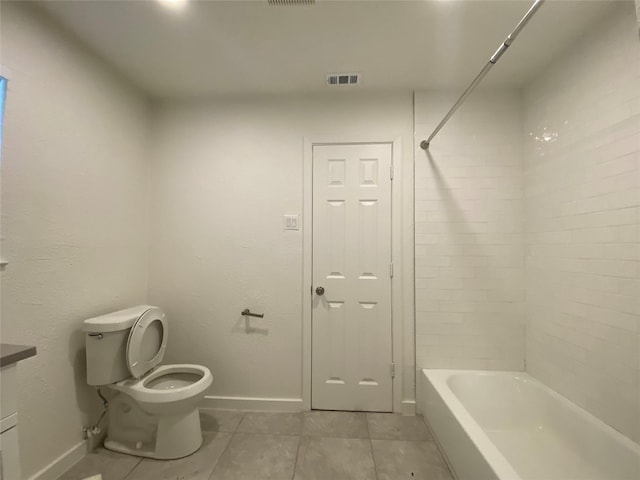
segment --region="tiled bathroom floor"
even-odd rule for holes
[[[186,458],[170,461],[143,459],[99,449],[90,454],[59,478],[59,480],[80,480],[100,472],[105,480],[259,480],[263,479],[310,480],[405,480],[454,480],[420,415],[412,417],[390,414],[313,411],[300,413],[251,413],[215,410],[201,410],[204,444],[198,452]]]

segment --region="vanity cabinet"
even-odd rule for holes
[[[21,480],[18,437],[17,389],[18,385],[17,374],[17,363],[36,354],[35,347],[5,344],[0,344],[0,480]]]

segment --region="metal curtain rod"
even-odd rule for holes
[[[471,83],[438,125],[430,136],[425,140],[421,140],[420,147],[424,150],[428,150],[430,143],[458,108],[484,77],[499,60],[515,39],[520,32],[540,7],[545,0],[536,0],[511,33],[507,37],[480,72]]]

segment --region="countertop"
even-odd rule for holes
[[[15,345],[2,343],[0,346],[0,367],[4,367],[18,362],[36,355],[36,346]]]

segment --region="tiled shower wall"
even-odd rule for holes
[[[533,375],[633,439],[640,439],[640,339],[639,214],[640,192],[640,45],[633,2],[626,2],[618,7],[572,49],[566,52],[524,91],[524,109],[527,258],[527,298],[526,369]]]
[[[450,121],[425,154],[417,144],[429,134],[458,96],[420,91],[415,97],[415,155],[416,352],[418,368],[525,369],[530,373],[631,438],[640,439],[640,43],[633,2],[621,2],[573,47],[564,52],[521,92],[475,92]]]
[[[524,370],[524,223],[520,94],[516,91],[483,92],[477,90],[458,111],[432,144],[428,154],[416,145],[415,172],[415,254],[416,320],[416,360],[419,368],[454,368]],[[422,92],[415,95],[415,126],[417,143],[428,135],[457,98],[459,91],[449,94]]]

